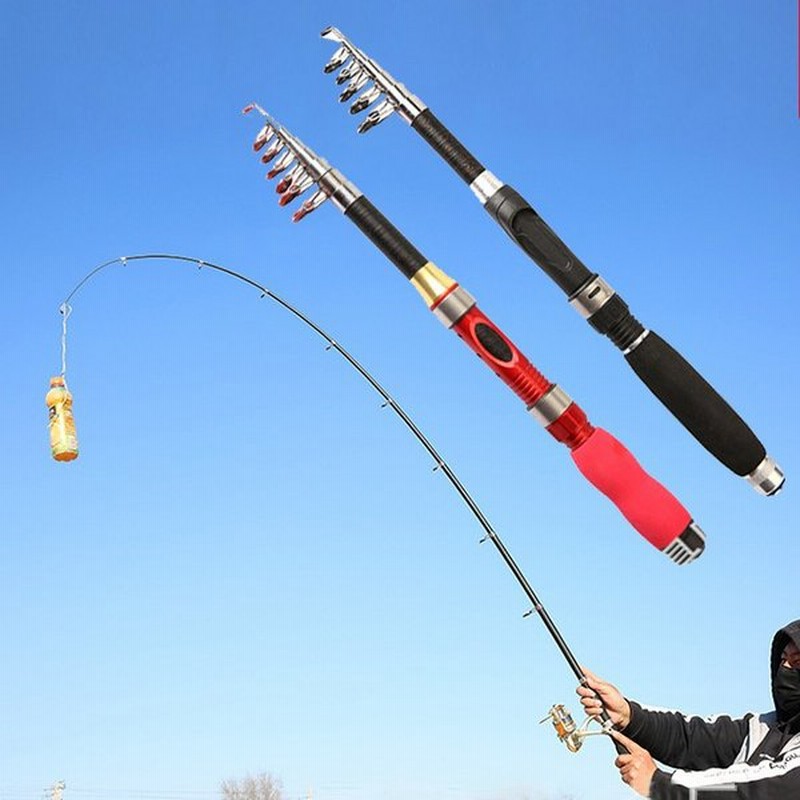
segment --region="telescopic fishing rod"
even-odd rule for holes
[[[584,477],[611,500],[639,533],[676,563],[687,564],[704,550],[705,535],[682,504],[664,487],[645,472],[628,450],[608,432],[592,425],[581,408],[559,386],[547,380],[508,337],[477,306],[473,297],[459,284],[426,258],[352,183],[255,103],[250,103],[243,112],[257,111],[266,121],[253,140],[254,151],[264,151],[260,161],[275,164],[266,175],[270,180],[285,172],[278,184],[279,204],[284,206],[315,185],[318,190],[295,211],[293,219],[298,222],[329,199],[381,250],[408,279],[440,322],[454,331],[524,403],[530,414],[558,441],[568,446],[572,459]]]
[[[491,173],[437,118],[424,103],[334,27],[324,29],[321,36],[340,45],[323,69],[325,73],[339,71],[335,82],[346,85],[338,99],[344,103],[368,86],[350,106],[350,114],[361,113],[383,96],[357,129],[360,134],[372,129],[396,111],[459,175],[491,216],[537,265],[567,294],[570,303],[593,328],[610,339],[622,351],[628,364],[657,398],[707,450],[734,473],[745,478],[759,493],[774,495],[784,483],[784,473],[743,419],[688,361],[655,332],[647,328],[630,313],[628,305],[608,283],[587,268],[518,192]]]
[[[60,379],[66,380],[67,320],[73,310],[70,302],[79,290],[98,273],[113,265],[141,261],[157,261],[180,262],[222,273],[254,288],[260,292],[260,298],[269,298],[311,329],[326,342],[326,350],[335,350],[383,399],[382,407],[390,408],[428,453],[435,463],[434,470],[443,473],[485,533],[480,542],[491,541],[527,597],[532,607],[522,616],[527,617],[536,611],[580,685],[588,686],[586,676],[565,640],[519,566],[482,510],[450,465],[404,409],[365,367],[342,345],[298,308],[260,283],[242,273],[218,264],[188,256],[172,254],[150,253],[118,257],[102,263],[92,269],[78,282],[59,307],[62,316],[61,359]],[[590,718],[578,729],[562,705],[552,707],[544,721],[551,718],[559,738],[573,752],[580,748],[583,738],[596,732],[589,729]],[[599,733],[606,733],[614,727],[604,708],[598,720],[602,729]]]

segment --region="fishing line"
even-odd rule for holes
[[[65,302],[60,306],[59,310],[62,316],[61,358],[62,362],[61,374],[62,378],[66,376],[67,366],[67,322],[68,318],[72,312],[72,307]]]

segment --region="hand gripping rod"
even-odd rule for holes
[[[570,304],[598,331],[608,337],[623,353],[628,364],[651,391],[711,454],[764,495],[773,495],[783,486],[784,474],[743,419],[681,354],[654,332],[644,327],[630,312],[627,303],[598,275],[590,271],[574,254],[519,193],[489,172],[417,97],[332,26],[320,35],[340,45],[323,70],[328,74],[341,68],[336,83],[349,82],[339,98],[342,103],[372,82],[349,108],[353,115],[362,112],[382,96],[383,100],[369,112],[357,130],[363,134],[396,111],[464,180],[487,211],[510,236],[568,296]]]
[[[304,202],[292,217],[297,222],[329,199],[383,252],[409,280],[436,317],[448,328],[452,329],[524,403],[528,411],[553,437],[569,447],[573,461],[587,480],[608,497],[641,535],[679,565],[690,562],[703,552],[705,536],[688,512],[670,492],[644,471],[630,452],[609,433],[591,425],[583,411],[559,386],[548,381],[491,319],[480,310],[469,293],[424,256],[372,204],[361,191],[254,102],[243,109],[247,113],[256,110],[267,120],[253,142],[254,151],[263,151],[262,162],[275,164],[266,175],[270,179],[287,172],[277,185],[280,205],[286,205],[313,186],[319,187],[313,196]]]

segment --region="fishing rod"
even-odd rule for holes
[[[429,260],[349,181],[254,102],[242,109],[245,114],[256,110],[266,121],[253,140],[254,151],[263,151],[262,163],[275,163],[266,175],[270,180],[285,172],[276,187],[281,207],[288,204],[313,186],[318,186],[316,192],[301,204],[292,217],[297,223],[328,199],[380,249],[408,279],[440,322],[454,331],[524,403],[530,414],[558,441],[566,445],[576,466],[586,479],[609,498],[642,536],[677,564],[687,564],[702,553],[706,538],[685,507],[664,487],[645,472],[628,450],[608,432],[591,424],[582,409],[559,386],[547,380],[508,337],[477,306],[473,296]]]
[[[743,419],[686,359],[654,331],[647,328],[632,315],[627,304],[607,282],[586,267],[519,193],[492,174],[437,118],[423,102],[334,27],[323,29],[321,36],[340,45],[323,69],[325,73],[339,71],[335,82],[346,85],[338,99],[346,102],[363,90],[350,107],[350,114],[360,114],[382,97],[358,127],[359,134],[372,129],[396,111],[463,179],[489,214],[523,250],[568,295],[569,303],[593,328],[614,342],[638,377],[706,450],[737,475],[745,478],[760,493],[768,496],[777,493],[784,483],[784,473]]]
[[[258,290],[261,298],[269,298],[307,326],[326,342],[326,350],[336,350],[383,400],[382,407],[391,409],[435,462],[434,471],[441,471],[484,531],[484,535],[480,542],[491,541],[530,602],[532,607],[522,616],[527,617],[536,612],[575,676],[581,685],[587,686],[586,676],[561,633],[520,568],[481,508],[447,461],[404,409],[365,367],[342,345],[301,310],[260,283],[240,272],[212,262],[177,254],[149,253],[118,257],[102,263],[90,270],[74,287],[59,307],[62,318],[61,352],[62,358],[61,379],[66,383],[67,321],[72,311],[71,300],[82,287],[98,273],[113,265],[141,261],[162,261],[187,263],[224,274]],[[559,738],[574,753],[580,748],[584,737],[598,733],[589,729],[590,717],[578,730],[562,704],[552,707],[544,721],[551,718]],[[598,720],[602,729],[599,733],[606,733],[614,727],[604,708]]]

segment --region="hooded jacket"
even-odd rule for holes
[[[745,800],[800,800],[800,713],[780,722],[777,713],[749,714],[737,719],[726,716],[706,718],[684,716],[678,712],[648,709],[630,700],[631,719],[624,733],[649,752],[655,760],[675,769],[673,773],[657,770],[651,782],[650,793],[651,800],[690,800],[694,788],[702,800],[727,797]],[[772,643],[770,663],[773,697],[776,697],[775,679],[780,667],[780,656],[787,643],[792,640],[800,649],[800,619],[777,631]]]

